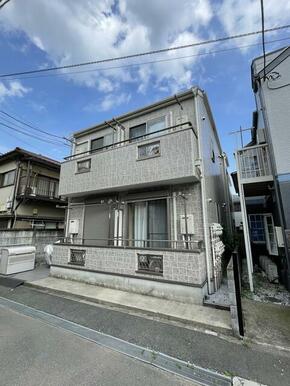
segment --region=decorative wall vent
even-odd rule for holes
[[[74,265],[80,266],[84,266],[85,264],[85,257],[86,251],[84,250],[75,249],[71,249],[70,252],[70,259],[69,264]]]
[[[137,254],[138,260],[138,271],[146,273],[160,274],[160,276],[163,272],[163,256],[159,255],[143,254]]]

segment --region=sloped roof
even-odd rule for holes
[[[16,148],[6,153],[0,155],[0,163],[2,163],[8,160],[15,159],[31,160],[46,166],[52,167],[56,169],[60,169],[60,162],[57,161],[48,157],[23,149],[19,147],[16,147]]]

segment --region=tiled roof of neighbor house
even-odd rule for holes
[[[17,159],[15,158],[26,160],[31,160],[42,164],[51,167],[58,169],[60,168],[60,162],[42,155],[34,153],[35,152],[28,151],[19,147],[16,147],[16,148],[6,153],[0,155],[0,163],[4,162],[10,159]]]

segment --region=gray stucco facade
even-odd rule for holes
[[[213,266],[211,250],[206,242],[211,223],[219,223],[227,226],[228,203],[226,194],[228,187],[225,158],[221,148],[217,132],[205,93],[195,88],[138,110],[97,126],[75,133],[73,153],[61,166],[60,185],[60,194],[70,199],[66,217],[66,237],[63,244],[55,245],[51,274],[63,277],[169,298],[200,304],[213,279]],[[80,163],[86,166],[86,171],[78,171]],[[135,137],[131,136],[135,130],[144,134]],[[71,260],[75,253],[79,261]],[[96,143],[103,145],[94,149]],[[78,225],[73,228],[71,222]],[[155,153],[150,153],[154,147]]]
[[[290,180],[290,129],[289,125],[290,119],[290,112],[289,108],[290,104],[290,47],[289,47],[272,52],[266,55],[266,65],[264,73],[264,58],[260,57],[254,60],[252,66],[253,85],[257,107],[258,123],[258,128],[265,129],[265,139],[268,144],[272,171],[273,175],[276,215],[278,225],[282,227],[282,234],[284,237],[284,242],[280,241],[280,252],[284,259],[283,266],[283,271],[288,270],[287,279],[289,289],[290,287]]]

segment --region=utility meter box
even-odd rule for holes
[[[194,218],[193,214],[188,214],[187,216],[183,215],[180,216],[180,233],[183,234],[194,234]]]
[[[79,232],[79,220],[77,219],[71,219],[69,222],[69,234],[78,234]]]
[[[275,226],[276,236],[278,247],[284,247],[284,241],[282,232],[282,228],[279,226]]]

